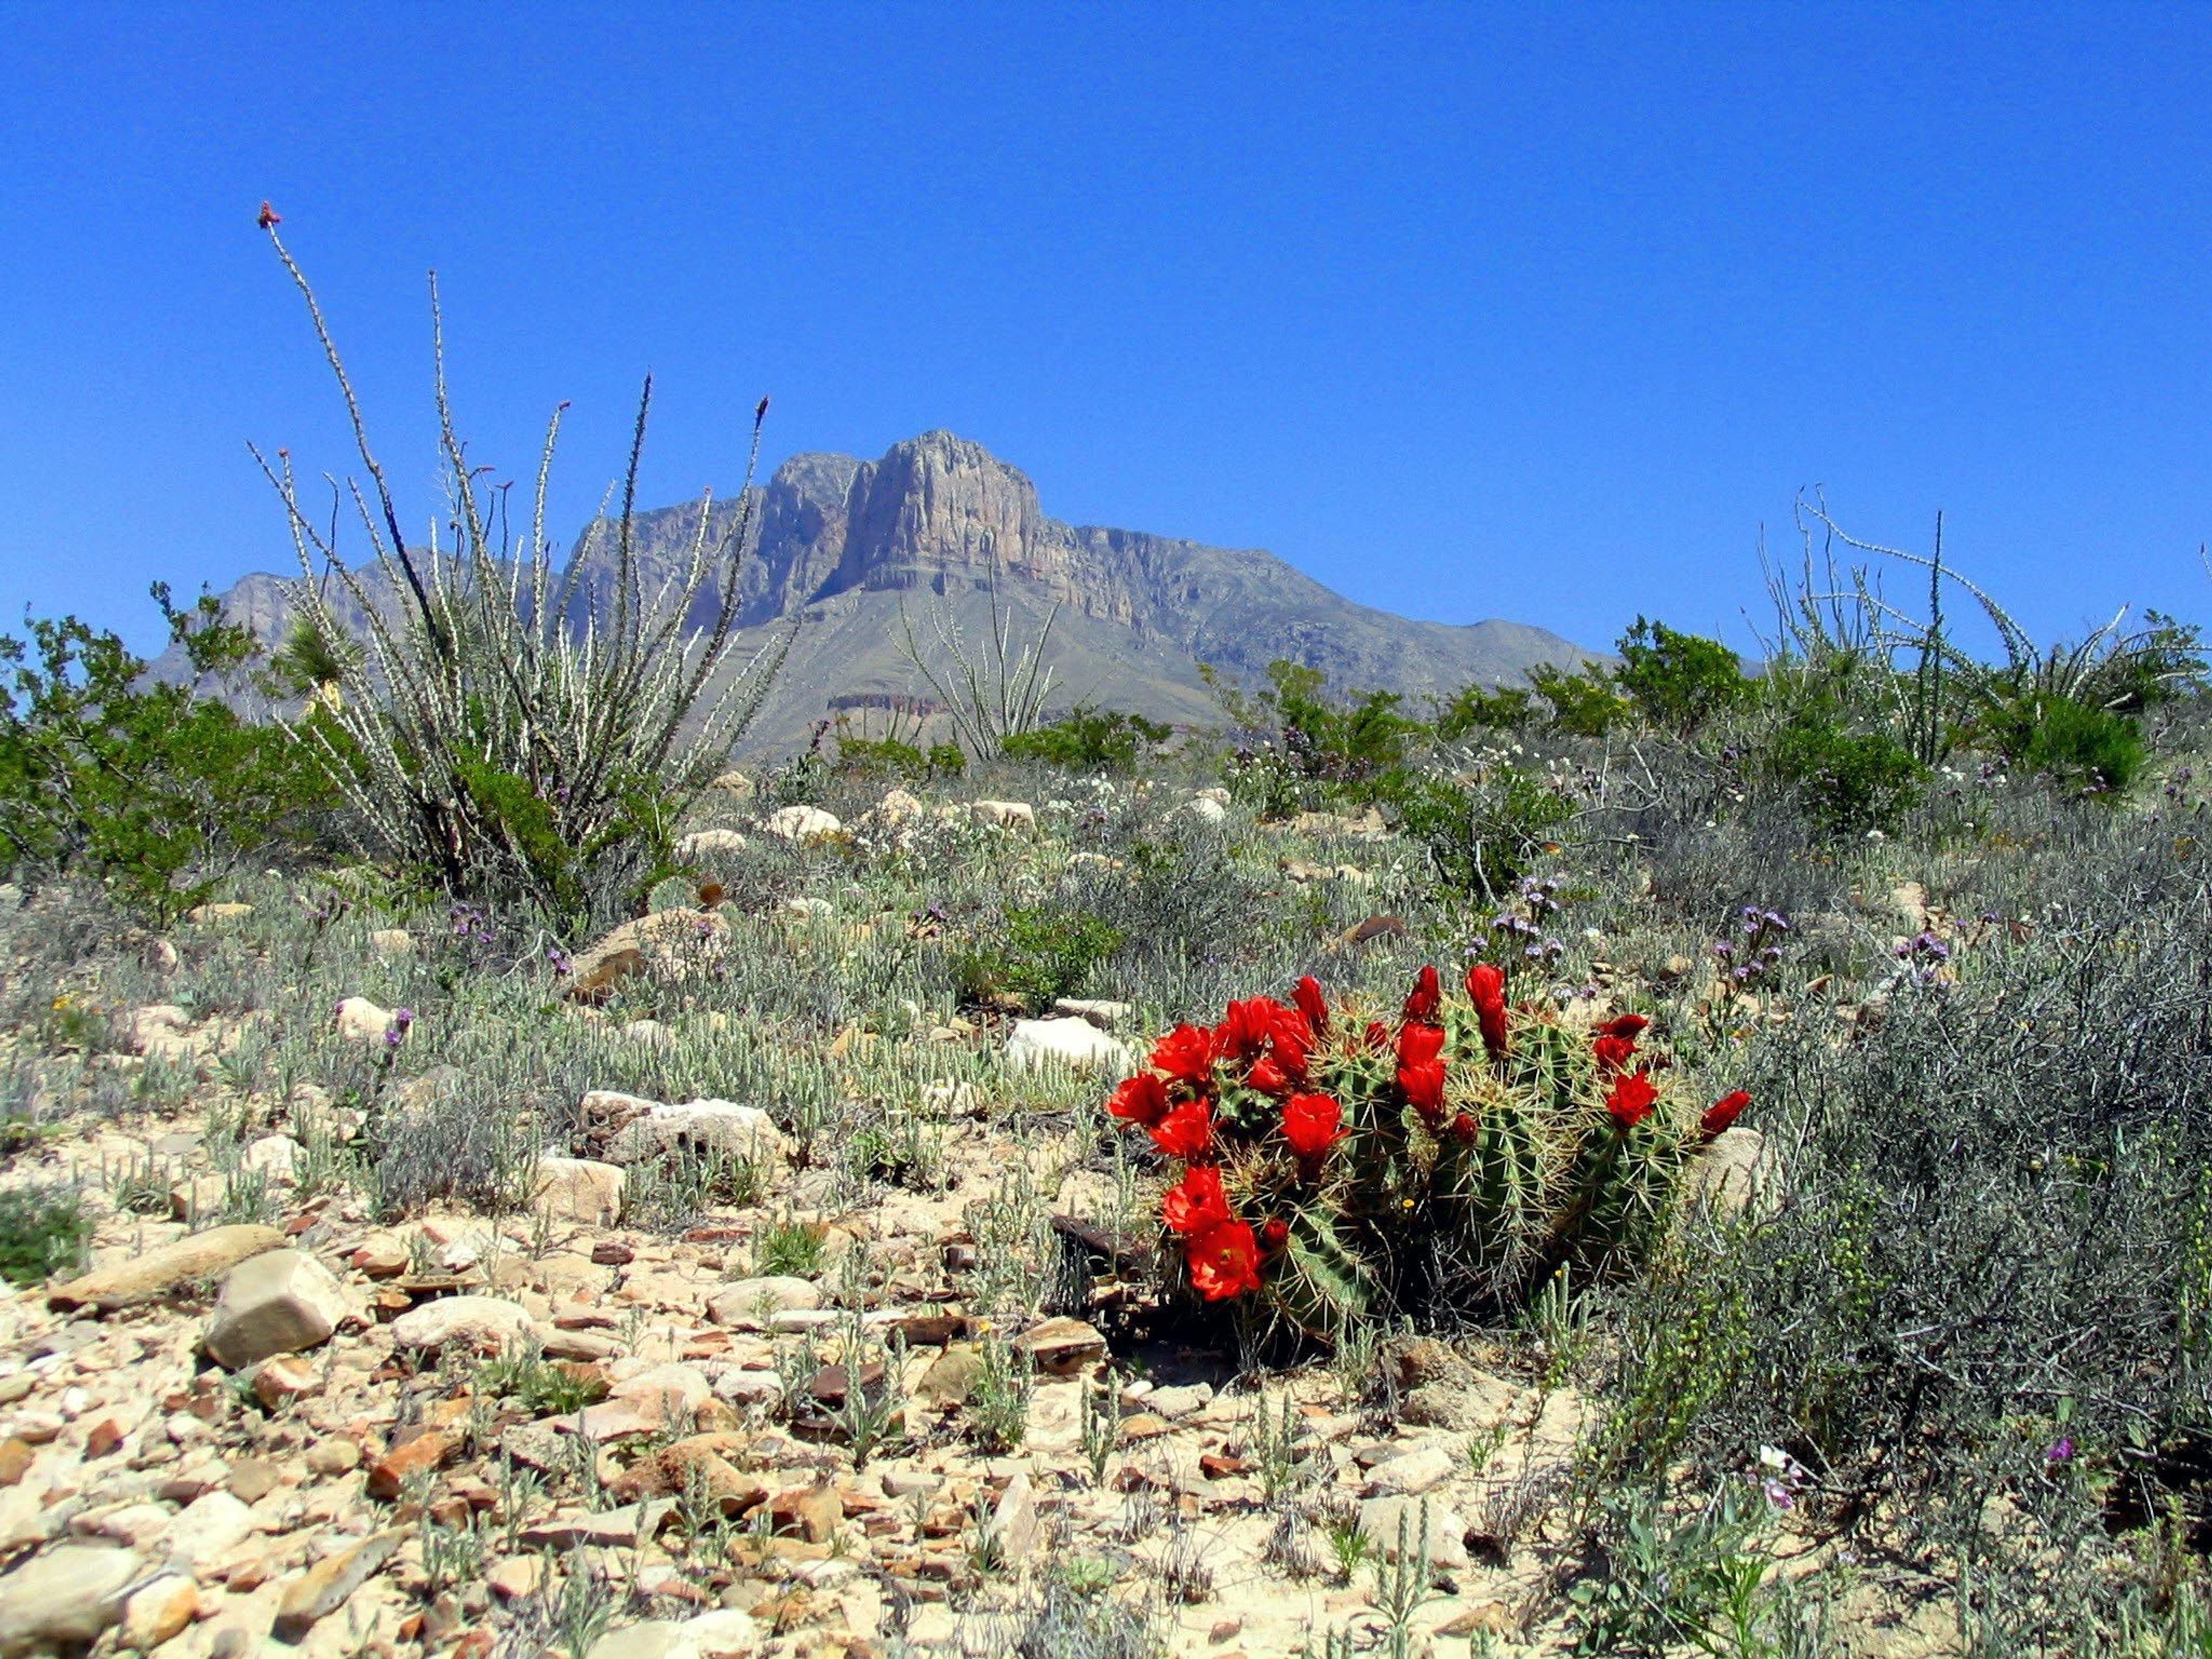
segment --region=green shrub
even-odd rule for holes
[[[1382,775],[1366,793],[1394,817],[1399,832],[1424,845],[1437,879],[1451,889],[1486,896],[1495,895],[1529,871],[1539,849],[1550,842],[1572,817],[1574,807],[1562,796],[1517,767],[1500,767],[1472,783],[1437,772],[1397,769]]]
[[[2123,792],[2140,776],[2148,761],[2148,751],[2136,721],[2111,709],[2090,707],[2069,697],[2041,697],[2017,712],[2000,732],[1999,740],[2009,759],[2031,771],[2046,775],[2063,787],[2097,792]]]
[[[1003,753],[1011,757],[1031,757],[1068,770],[1133,772],[1143,751],[1165,742],[1173,733],[1169,726],[1134,714],[1079,705],[1059,720],[1028,732],[1010,735],[1003,744]]]
[[[31,1286],[79,1263],[92,1233],[92,1219],[82,1212],[80,1196],[72,1187],[52,1186],[20,1188],[0,1192],[0,1277],[18,1286]]]
[[[1795,715],[1767,744],[1764,764],[1768,775],[1790,789],[1808,817],[1826,834],[1841,836],[1893,827],[1917,798],[1923,770],[1902,744],[1879,732],[1853,732],[1814,713]]]
[[[1616,688],[1610,675],[1595,665],[1586,665],[1579,673],[1570,673],[1553,665],[1542,664],[1529,671],[1534,691],[1549,705],[1551,723],[1563,732],[1577,736],[1602,737],[1633,713],[1633,705]]]
[[[1616,643],[1624,663],[1614,673],[1619,684],[1634,702],[1638,713],[1652,726],[1686,736],[1721,711],[1743,700],[1749,689],[1735,653],[1717,641],[1677,631],[1640,616]]]
[[[1436,726],[1439,737],[1455,742],[1479,730],[1515,731],[1528,724],[1534,714],[1532,690],[1523,687],[1487,688],[1475,682],[1457,691],[1439,708]]]
[[[1405,762],[1407,740],[1425,729],[1420,723],[1398,713],[1403,695],[1376,690],[1340,700],[1325,696],[1326,677],[1321,670],[1279,659],[1268,665],[1268,688],[1249,697],[1222,683],[1209,669],[1201,670],[1231,720],[1247,734],[1260,738],[1301,779],[1334,784],[1359,781]]]
[[[88,870],[127,908],[161,926],[206,897],[222,876],[252,860],[307,846],[336,799],[325,776],[280,728],[244,721],[228,707],[185,686],[149,681],[146,665],[110,632],[96,631],[73,617],[28,621],[29,643],[0,635],[0,663],[12,669],[0,683],[0,865]],[[252,656],[251,634],[222,620],[212,595],[188,611],[173,607],[164,585],[153,588],[176,641],[200,674],[235,674]]]
[[[1011,999],[1032,1013],[1048,1012],[1057,999],[1081,991],[1100,964],[1122,946],[1121,931],[1096,915],[1053,907],[1021,907],[1006,908],[997,938],[960,952],[952,965],[956,987],[964,1002],[978,1004]]]
[[[930,759],[919,748],[892,738],[872,739],[848,735],[841,730],[838,735],[837,770],[848,775],[868,779],[896,779],[918,782],[927,778],[932,769]]]
[[[957,778],[965,773],[967,763],[966,754],[957,743],[939,743],[929,747],[926,757],[928,772],[932,777],[945,779]]]

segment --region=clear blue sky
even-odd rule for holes
[[[150,643],[149,579],[190,588],[289,561],[280,517],[244,451],[249,437],[331,469],[351,460],[302,313],[252,222],[264,196],[320,288],[414,522],[433,510],[424,271],[440,270],[463,418],[480,460],[526,477],[545,412],[569,398],[563,538],[617,468],[636,377],[650,367],[660,388],[644,494],[656,503],[736,483],[746,412],[771,392],[769,461],[804,448],[872,454],[927,427],[950,427],[1026,469],[1055,516],[1270,549],[1361,601],[1449,622],[1507,616],[1603,644],[1639,611],[1742,640],[1760,525],[1782,543],[1796,489],[1823,482],[1840,518],[1869,537],[1921,545],[1942,507],[1951,553],[2048,636],[2129,601],[2212,617],[2199,550],[2212,525],[2212,8],[2106,3],[2075,8],[1058,6],[7,6],[0,30],[0,621],[71,609]]]

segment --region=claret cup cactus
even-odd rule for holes
[[[1176,1171],[1160,1207],[1181,1283],[1204,1303],[1261,1308],[1318,1337],[1330,1338],[1351,1318],[1452,1306],[1470,1313],[1509,1308],[1559,1266],[1598,1272],[1632,1257],[1664,1219],[1689,1156],[1731,1124],[1749,1102],[1741,1092],[1703,1108],[1688,1099],[1641,1013],[1571,1027],[1547,1005],[1512,1005],[1504,969],[1479,961],[1466,974],[1463,998],[1447,994],[1436,968],[1424,967],[1394,1020],[1329,1001],[1316,979],[1301,979],[1286,1003],[1263,996],[1231,1003],[1218,1026],[1180,1025],[1157,1041],[1146,1068],[1116,1089],[1107,1111],[1149,1137]]]

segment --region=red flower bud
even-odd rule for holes
[[[1261,1238],[1267,1250],[1271,1254],[1281,1249],[1287,1242],[1291,1231],[1288,1224],[1279,1218],[1270,1218],[1264,1224],[1261,1231]]]
[[[1486,1050],[1493,1060],[1504,1058],[1508,1049],[1509,1037],[1504,971],[1495,964],[1478,962],[1471,966],[1467,975],[1467,987],[1476,1010]]]
[[[1403,1018],[1408,1022],[1428,1023],[1433,1021],[1441,1004],[1441,987],[1437,969],[1431,965],[1424,964],[1418,974],[1414,988],[1407,999],[1403,1009]]]
[[[1601,1075],[1610,1076],[1625,1070],[1635,1054],[1636,1046],[1632,1038],[1611,1035],[1597,1036],[1592,1046]]]
[[[1748,1091],[1738,1090],[1720,1098],[1703,1114],[1700,1121],[1700,1132],[1708,1138],[1717,1137],[1731,1127],[1752,1101]]]
[[[1326,1035],[1328,1024],[1328,1011],[1322,987],[1314,976],[1305,975],[1299,980],[1293,990],[1293,1000],[1297,1009],[1304,1016],[1311,1032],[1317,1036]]]
[[[1285,1138],[1302,1167],[1309,1170],[1316,1170],[1334,1144],[1347,1133],[1342,1126],[1340,1107],[1334,1098],[1317,1092],[1292,1095],[1283,1110],[1282,1127]]]
[[[1595,1032],[1597,1036],[1633,1040],[1647,1029],[1650,1022],[1647,1016],[1638,1013],[1625,1013],[1595,1026]]]

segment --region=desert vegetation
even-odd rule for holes
[[[580,592],[483,498],[441,398],[457,544],[411,549],[362,434],[364,528],[402,608],[320,601],[270,658],[211,606],[164,607],[200,678],[155,685],[118,641],[63,618],[9,641],[0,719],[0,1650],[240,1654],[268,1638],[319,1653],[802,1654],[2189,1654],[2212,1651],[2212,866],[2200,793],[2206,670],[2194,631],[2163,617],[2045,650],[1943,561],[1854,544],[1812,500],[1755,673],[1724,646],[1638,617],[1608,663],[1417,703],[1280,662],[1263,686],[1221,683],[1218,729],[1180,732],[1109,708],[1048,709],[1048,638],[930,659],[964,713],[957,742],[849,729],[791,756],[732,758],[774,656],[744,667],[690,618],[733,592],[748,529],[700,536],[678,588]],[[282,457],[270,465],[313,592],[342,568]]]

